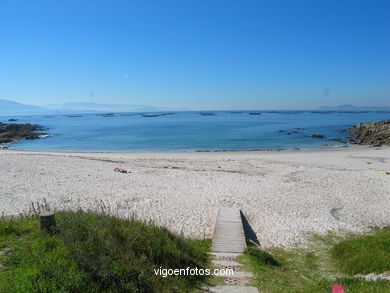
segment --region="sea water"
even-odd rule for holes
[[[308,111],[231,111],[195,112],[123,113],[103,113],[14,116],[0,116],[0,122],[6,122],[10,118],[17,118],[17,123],[29,123],[42,125],[48,129],[49,136],[35,140],[23,140],[10,145],[17,149],[59,151],[107,151],[111,152],[130,151],[164,151],[227,150],[282,149],[290,149],[294,148],[307,149],[322,147],[341,147],[343,143],[335,140],[347,141],[350,135],[344,131],[357,123],[390,119],[390,113],[382,112],[330,112]],[[312,138],[312,134],[323,135],[325,138]]]

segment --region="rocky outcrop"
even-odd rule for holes
[[[390,145],[390,119],[382,121],[375,122],[371,122],[364,124],[360,123],[348,130],[353,136],[356,140],[356,143],[362,144],[366,144],[376,146],[386,145]]]
[[[306,137],[316,138],[321,139],[325,138],[325,136],[321,134],[309,134],[311,135],[306,135]]]
[[[47,129],[39,125],[28,124],[0,123],[0,144],[5,143],[9,143],[14,142],[18,140],[25,139],[39,139],[42,135],[46,135],[46,133],[38,132],[36,131],[43,131]]]

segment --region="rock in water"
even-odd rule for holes
[[[376,146],[386,145],[390,145],[390,119],[376,122],[370,122],[365,124],[359,123],[354,127],[349,129],[349,131],[353,136],[356,140],[357,143],[362,144],[366,144]]]
[[[43,135],[47,133],[35,132],[45,130],[42,126],[29,124],[23,124],[1,123],[0,121],[0,143],[9,143],[14,142],[18,140],[25,139],[39,139]]]
[[[321,139],[325,138],[325,136],[321,134],[312,134],[308,135],[305,136],[315,138]]]

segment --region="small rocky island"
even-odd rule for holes
[[[27,124],[4,123],[0,123],[0,144],[7,143],[11,143],[23,139],[39,139],[43,135],[47,135],[47,133],[40,132],[46,130],[45,128],[39,125]]]
[[[390,119],[376,122],[371,122],[364,124],[360,123],[348,130],[353,135],[356,140],[357,144],[366,144],[376,146],[386,145],[390,145]]]

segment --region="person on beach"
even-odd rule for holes
[[[117,167],[114,169],[114,172],[126,173],[130,173],[132,172],[125,169]]]

